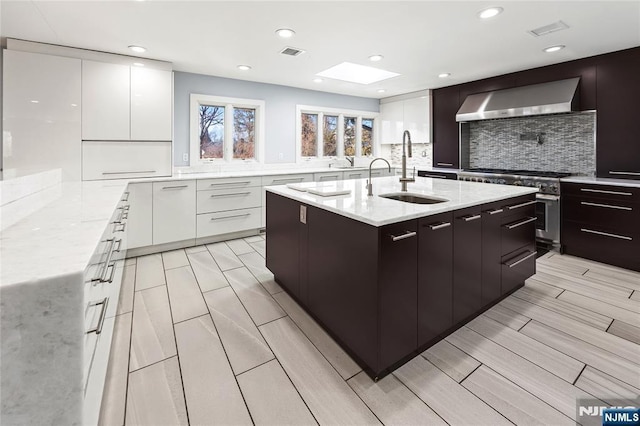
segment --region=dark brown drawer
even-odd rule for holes
[[[596,199],[592,197],[568,196],[562,197],[562,212],[563,220],[587,224],[599,228],[607,228],[613,230],[620,231],[631,236],[640,236],[640,204],[631,202],[631,200],[616,200]]]
[[[565,253],[598,261],[634,270],[640,271],[640,239],[630,233],[621,232],[609,226],[599,226],[569,221],[563,221],[561,240]]]
[[[502,255],[507,255],[525,246],[532,244],[535,239],[535,225],[536,219],[535,214],[531,216],[525,216],[506,223],[501,226],[501,233]]]
[[[522,248],[514,253],[503,257],[501,264],[502,272],[502,293],[503,295],[524,284],[525,280],[535,274],[535,266],[536,256],[535,245],[532,244]]]
[[[504,223],[517,220],[519,218],[530,217],[535,216],[535,209],[536,201],[535,194],[524,196],[502,201],[502,207],[503,211],[501,215],[505,221]]]
[[[622,202],[631,202],[640,203],[640,188],[620,186],[608,185],[582,184],[570,183],[561,183],[561,192],[562,196],[577,196],[585,198],[589,198],[594,200],[603,199]]]

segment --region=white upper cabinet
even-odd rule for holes
[[[120,64],[83,60],[82,85],[82,140],[107,140],[166,141],[172,140],[172,84],[171,71],[129,66]]]
[[[172,140],[172,79],[170,71],[138,67],[131,67],[131,90],[130,94],[131,104],[131,127],[130,132],[131,140]]]
[[[380,144],[401,144],[404,130],[409,130],[411,137],[413,143],[429,143],[431,131],[430,126],[431,121],[430,116],[430,96],[426,95],[423,96],[392,101],[380,104],[381,135]]]
[[[130,140],[130,67],[125,65],[83,60],[82,65],[82,140]]]

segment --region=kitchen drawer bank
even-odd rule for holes
[[[156,179],[152,182],[146,181],[132,181],[129,186],[131,208],[129,214],[129,235],[128,256],[132,257],[158,252],[254,235],[264,228],[266,217],[265,187],[308,182],[323,182],[360,178],[364,175],[368,176],[368,170],[363,168],[345,169],[324,169],[306,171],[293,170],[289,173],[269,174],[238,174],[216,177],[206,173],[201,178],[196,174],[188,174],[178,178]],[[373,169],[372,177],[388,176],[388,170]]]
[[[439,204],[417,205],[381,198],[376,195],[398,191],[400,185],[394,177],[374,181],[374,197],[369,197],[352,184],[350,195],[324,198],[281,187],[267,188],[267,250],[266,265],[274,274],[276,281],[310,313],[374,379],[380,378],[464,324],[523,285],[525,280],[535,273],[534,189],[500,186],[440,179],[418,178],[415,184],[409,184],[409,192],[450,200]]]
[[[2,424],[43,424],[90,425],[97,424],[104,385],[126,251],[127,205],[126,183],[91,182],[87,183],[63,183],[59,188],[59,196],[2,232],[0,281],[1,389]]]

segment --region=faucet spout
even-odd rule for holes
[[[379,160],[386,162],[388,166],[389,172],[391,172],[391,165],[386,159],[379,157],[371,161],[369,168],[369,178],[367,182],[368,197],[369,196],[373,196],[372,187],[372,167],[373,163]]]
[[[405,144],[408,140],[408,156],[412,158],[411,139],[410,132],[406,129],[403,134],[403,143],[402,166],[402,175],[399,180],[401,183],[401,192],[407,192],[407,182],[415,182],[415,176],[411,178],[407,178],[406,171],[406,157],[407,159],[406,153]]]

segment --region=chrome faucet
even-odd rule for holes
[[[350,157],[346,156],[344,158],[349,162],[351,167],[354,167],[354,157]]]
[[[368,196],[373,196],[372,187],[372,174],[371,176],[372,170],[372,166],[375,161],[380,160],[386,162],[389,168],[389,172],[391,172],[391,165],[386,159],[379,157],[371,161],[369,168],[369,179],[367,180],[367,184]]]
[[[402,165],[402,175],[399,180],[401,183],[401,192],[407,192],[407,182],[415,182],[415,171],[413,177],[407,179],[406,170],[406,158],[407,158],[405,150],[405,141],[408,140],[408,157],[412,158],[412,149],[410,132],[406,129],[403,134],[403,142]]]

